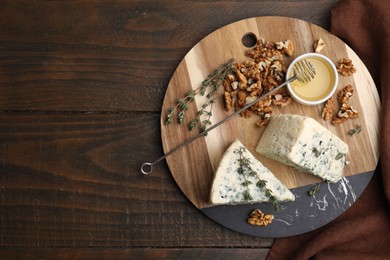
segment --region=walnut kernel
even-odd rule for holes
[[[337,66],[337,70],[341,75],[346,76],[350,76],[357,71],[353,64],[351,59],[345,58],[341,58],[343,59],[340,59]]]
[[[247,218],[247,223],[257,226],[266,226],[272,223],[274,216],[271,214],[264,214],[261,210],[257,209],[254,209],[250,214],[248,220]]]
[[[273,89],[284,81],[286,71],[287,67],[284,61],[284,55],[292,55],[294,46],[291,40],[276,43],[259,39],[256,46],[246,51],[245,54],[249,59],[233,65],[236,70],[234,74],[227,76],[223,83],[226,92],[232,93],[229,95],[224,93],[224,99],[225,109],[229,109],[233,106],[237,110]],[[259,102],[241,113],[241,116],[248,118],[253,114],[259,115],[259,119],[255,124],[259,126],[264,126],[268,124],[269,118],[272,112],[272,105],[278,105],[283,107],[289,104],[292,100],[285,88]]]
[[[338,113],[334,114],[332,118],[332,124],[334,125],[338,125],[344,122],[349,119],[354,119],[359,117],[360,115],[360,113],[350,105],[343,103]]]
[[[233,105],[234,107],[234,98],[231,92],[225,91],[224,94],[224,103],[226,111],[229,111],[230,110]]]
[[[335,100],[331,97],[326,102],[322,112],[322,116],[325,120],[329,120],[332,116],[333,113],[336,108],[336,104]]]
[[[294,51],[294,46],[292,41],[291,40],[287,40],[284,42],[276,42],[276,46],[278,50],[283,50],[285,54],[289,55],[287,56],[292,56]]]
[[[325,46],[325,44],[323,40],[322,39],[321,37],[319,40],[315,41],[313,45],[314,51],[316,53],[320,53]]]
[[[349,100],[349,99],[353,96],[354,90],[351,85],[348,85],[346,86],[338,92],[337,97],[339,103],[342,104]]]

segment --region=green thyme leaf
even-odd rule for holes
[[[273,201],[272,201],[274,208],[274,210],[278,212],[279,210],[280,212],[280,202],[274,197]]]
[[[204,81],[200,89],[200,93],[198,93],[202,96],[204,96],[206,92],[207,87],[207,83],[208,82]]]
[[[204,120],[202,123],[205,125],[211,125],[212,124],[210,120]]]
[[[269,197],[270,200],[273,204],[275,212],[276,211],[280,211],[280,201],[278,201],[276,197],[272,195],[270,196]]]
[[[245,200],[249,201],[253,200],[253,198],[249,192],[248,190],[247,190],[243,192],[243,195]]]
[[[184,100],[180,99],[178,102],[178,107],[182,110],[187,110],[188,109],[188,105],[186,104]]]
[[[187,96],[188,101],[193,102],[195,99],[195,94],[196,94],[195,90],[192,90],[188,92],[186,96]]]
[[[260,188],[264,188],[266,185],[267,181],[265,180],[259,180],[256,184],[256,186]]]
[[[311,196],[314,196],[316,194],[320,191],[320,185],[319,183],[311,187],[309,191],[308,190],[308,194]]]
[[[270,189],[266,189],[265,192],[266,197],[270,198],[274,195],[272,195],[272,191]]]
[[[177,121],[180,125],[184,120],[185,112],[184,111],[180,111],[177,117]]]
[[[171,118],[174,111],[174,109],[172,106],[170,109],[169,107],[168,113],[166,117],[166,119],[165,124],[167,125],[171,123]]]
[[[165,124],[167,125],[171,123],[171,114],[170,114],[166,116],[166,119]]]
[[[338,153],[336,157],[334,158],[337,160],[338,160],[344,157],[346,155],[343,153]]]
[[[197,118],[195,119],[188,124],[188,130],[191,131],[195,128],[196,124],[199,122],[199,118]]]
[[[243,186],[247,186],[251,184],[252,184],[252,182],[247,180],[245,180],[242,184]]]
[[[204,132],[206,130],[206,126],[204,125],[203,124],[200,128],[201,132]]]
[[[360,125],[355,125],[355,127],[347,132],[350,136],[352,136],[356,134],[359,134],[361,131],[362,130]]]
[[[257,176],[256,175],[256,172],[252,170],[250,172],[249,170],[249,175],[253,177]]]

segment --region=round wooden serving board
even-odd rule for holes
[[[313,52],[313,43],[321,37],[327,46],[320,52],[332,60],[336,64],[340,58],[350,58],[358,71],[351,76],[346,77],[339,75],[338,90],[349,84],[356,90],[349,103],[361,113],[360,118],[348,121],[338,126],[334,126],[321,118],[322,105],[309,107],[293,102],[284,108],[274,107],[274,114],[289,113],[310,116],[318,121],[348,144],[350,151],[346,159],[351,162],[344,170],[344,177],[374,171],[378,162],[379,155],[378,148],[378,140],[380,101],[376,87],[367,69],[355,52],[338,38],[322,28],[298,19],[282,17],[258,17],[239,21],[221,28],[204,38],[190,50],[181,62],[171,79],[163,103],[161,119],[161,131],[163,147],[165,153],[198,133],[197,129],[190,132],[186,129],[188,122],[194,118],[197,111],[202,105],[204,100],[198,97],[189,107],[184,123],[180,125],[173,119],[171,125],[164,125],[168,109],[174,105],[177,99],[184,97],[190,90],[198,88],[203,80],[217,67],[234,57],[238,63],[249,59],[244,54],[247,49],[242,43],[243,36],[252,32],[256,37],[275,42],[279,41],[292,40],[295,46],[294,56],[285,59],[287,65],[296,57],[304,53]],[[209,195],[214,173],[225,150],[235,139],[239,139],[266,167],[270,169],[281,182],[291,189],[319,182],[322,180],[307,174],[295,171],[291,168],[257,154],[255,148],[264,130],[255,125],[256,115],[249,119],[237,116],[208,133],[207,137],[202,137],[167,157],[167,162],[173,176],[180,188],[188,198],[198,209],[210,208]],[[222,95],[214,105],[213,110],[212,123],[218,122],[233,112],[225,112]],[[362,128],[362,133],[351,136],[346,133],[359,124]]]

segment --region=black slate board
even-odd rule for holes
[[[300,234],[314,230],[329,223],[348,209],[355,202],[365,189],[373,175],[374,171],[341,178],[343,179],[336,183],[320,182],[320,191],[313,196],[308,195],[308,192],[313,185],[304,186],[291,189],[297,199],[293,202],[282,203],[280,211],[276,212],[273,207],[272,203],[260,203],[229,206],[218,206],[200,209],[202,212],[215,221],[229,229],[253,236],[269,237],[271,238],[286,237]],[[272,224],[262,227],[254,226],[247,223],[248,215],[255,209],[259,209],[263,212],[273,214],[274,218]]]

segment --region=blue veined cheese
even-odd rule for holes
[[[271,202],[270,197],[266,195],[266,189],[270,190],[277,201],[281,202],[288,201],[294,201],[296,196],[286,187],[244,147],[242,143],[238,140],[237,140],[231,144],[224,154],[215,174],[210,195],[210,202],[215,205],[220,204],[237,204],[248,203]],[[248,158],[249,160],[250,169],[245,167],[241,167],[239,159]],[[265,187],[259,187],[258,185],[260,180],[265,180]],[[240,149],[242,152],[242,157],[239,153]]]
[[[256,152],[270,158],[292,167],[299,171],[310,173],[330,182],[338,182],[342,177],[342,172],[346,161],[345,156],[348,152],[348,145],[315,120],[306,116],[286,114],[276,115],[271,117],[269,124],[263,134],[256,148]]]

